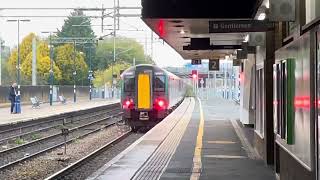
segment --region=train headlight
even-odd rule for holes
[[[133,109],[134,108],[134,104],[133,99],[127,99],[129,100],[125,100],[123,104],[123,109]]]
[[[162,107],[165,105],[164,101],[163,100],[159,100],[158,103],[159,106]]]
[[[154,102],[154,108],[157,110],[163,110],[167,108],[167,103],[165,99],[161,98],[156,98]]]

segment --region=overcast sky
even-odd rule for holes
[[[0,8],[36,8],[41,8],[45,7],[56,8],[90,7],[101,7],[103,3],[104,7],[113,7],[113,0],[1,0]],[[140,18],[120,18],[120,29],[125,31],[120,31],[116,34],[134,38],[143,45],[147,51],[147,54],[151,54],[151,31],[143,22]],[[31,18],[31,22],[21,23],[20,28],[20,36],[24,38],[28,33],[33,32],[40,36],[47,36],[40,33],[43,31],[54,31],[58,28],[60,29],[64,22],[64,18]],[[179,54],[170,47],[157,39],[154,43],[153,57],[157,64],[162,67],[169,66],[181,66],[188,61],[183,60]],[[13,47],[17,45],[17,23],[7,22],[8,19],[14,19],[12,18],[0,18],[0,35],[5,41],[7,46]],[[15,10],[4,10],[0,12],[0,16],[11,15],[69,15],[71,11],[62,10],[48,11],[25,11],[23,12]],[[120,6],[132,6],[136,7],[141,5],[141,0],[120,0]],[[110,31],[101,32],[101,27],[95,26],[93,28],[97,36],[110,33]],[[93,18],[92,23],[94,25],[100,25],[102,20]],[[122,11],[122,13],[126,13],[135,14],[140,13],[140,9],[139,11]],[[106,19],[104,24],[111,24],[113,23],[112,19]],[[144,31],[129,32],[124,30],[132,30],[133,29],[139,29]],[[100,15],[96,12],[92,12],[91,15]]]

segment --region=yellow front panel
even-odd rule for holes
[[[145,74],[143,73],[138,75],[138,109],[150,109],[151,105],[151,97],[150,88],[151,90],[150,83],[150,76],[149,74]]]

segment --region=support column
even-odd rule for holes
[[[265,148],[266,152],[264,157],[265,161],[268,165],[273,165],[274,163],[274,146],[275,140],[274,142],[273,119],[273,69],[273,65],[275,61],[275,54],[274,56],[275,48],[275,33],[274,31],[270,31],[266,33],[266,58],[264,62],[264,80],[265,102]]]
[[[32,41],[32,86],[36,86],[37,84],[37,61],[36,57],[37,59],[36,54],[36,38],[34,37]]]

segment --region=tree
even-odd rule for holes
[[[8,67],[7,61],[9,57],[10,53],[10,47],[6,46],[5,47],[5,43],[0,37],[0,45],[2,42],[1,57],[1,75],[2,73],[1,80],[3,85],[8,85],[12,84],[12,83],[15,79],[14,80],[14,76],[10,76],[7,65]]]
[[[92,29],[91,25],[91,21],[89,17],[86,17],[82,10],[74,10],[76,11],[72,12],[70,16],[65,20],[61,30],[57,34],[57,36],[61,38],[66,37],[80,37],[95,38],[95,35],[93,30]],[[72,26],[74,25],[82,25],[80,26]]]
[[[79,10],[74,10],[76,11],[72,12],[70,16],[64,21],[64,25],[62,27],[61,31],[58,32],[57,35],[58,38],[68,38],[72,37],[77,38],[95,38],[95,35],[93,29],[92,31],[91,23],[91,19],[84,14],[83,11]],[[86,51],[85,45],[80,45],[82,46],[77,46],[77,50],[85,53]],[[87,52],[86,54],[86,62],[88,65],[89,61],[89,56]],[[95,46],[93,45],[94,46],[92,52],[96,52],[95,51]],[[96,55],[94,54],[96,53],[92,53],[92,56]],[[76,26],[73,25],[78,25]]]
[[[22,65],[26,59],[29,54],[32,53],[32,42],[33,38],[37,38],[36,37],[34,33],[30,33],[30,34],[23,38],[23,39],[20,45],[20,64]],[[14,48],[8,60],[8,70],[10,73],[10,75],[16,78],[16,72],[18,51],[17,48]],[[25,78],[22,76],[21,78],[23,83]]]
[[[104,71],[99,70],[95,72],[95,78],[93,82],[93,83],[95,87],[100,87],[105,85],[103,84],[106,84],[110,86],[112,82],[112,67],[110,67]],[[127,63],[123,62],[121,62],[116,64],[115,64],[113,68],[113,73],[117,75],[117,78],[116,79],[119,84],[120,76],[120,71],[128,69],[131,65]]]
[[[37,72],[38,80],[39,84],[47,84],[49,79],[50,61],[48,44],[42,40],[33,33],[28,34],[22,41],[20,45],[20,53],[21,75],[21,84],[31,84],[32,68],[32,42],[35,38],[37,43],[36,49],[37,63]],[[17,57],[18,53],[17,48],[14,48],[8,60],[7,67],[9,74],[16,79],[16,75]],[[55,75],[56,80],[61,80],[61,72],[59,68],[54,63],[53,67]]]
[[[48,84],[49,80],[50,70],[51,69],[50,64],[51,64],[49,55],[49,51],[50,51],[47,43],[43,41],[38,41],[37,46],[36,54],[37,58],[37,71],[38,83],[41,84]],[[28,55],[22,64],[22,68],[21,71],[25,78],[27,80],[31,81],[32,71],[32,52],[28,54]],[[58,66],[53,61],[53,67],[54,77],[57,81],[61,80],[61,72]]]
[[[154,63],[150,57],[146,56],[145,57],[143,46],[140,44],[134,39],[122,37],[118,37],[117,39],[116,37],[116,62],[124,62],[128,64],[133,64],[133,60],[135,57],[136,63],[137,64],[154,64]],[[97,48],[96,55],[94,60],[93,67],[95,67],[99,70],[103,70],[110,66],[110,65],[113,61],[113,38],[109,38],[100,42]]]
[[[73,83],[73,77],[74,68],[75,66],[76,70],[77,73],[75,77],[76,77],[76,83],[78,84],[82,83],[83,85],[84,80],[87,80],[88,70],[87,64],[85,63],[83,55],[78,52],[76,52],[75,65],[74,62],[74,49],[73,45],[69,44],[65,44],[65,45],[60,46],[55,49],[55,58],[54,58],[57,65],[62,72],[62,78],[60,82],[63,85],[72,85]]]

